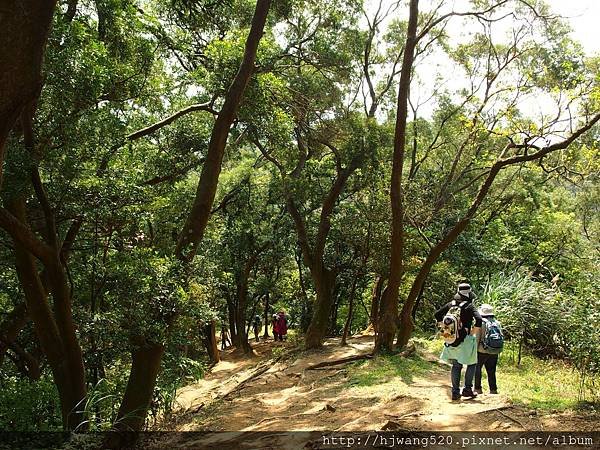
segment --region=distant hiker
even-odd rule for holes
[[[484,304],[479,307],[478,311],[482,318],[482,327],[479,336],[479,340],[477,358],[477,365],[475,375],[475,392],[482,394],[482,367],[486,368],[490,394],[498,394],[496,378],[496,370],[499,354],[503,351],[504,338],[500,323],[494,316],[493,307],[488,304]]]
[[[231,342],[229,338],[229,334],[228,329],[225,323],[223,321],[221,328],[221,350],[223,350],[229,345],[227,344],[231,345]]]
[[[259,333],[261,326],[261,319],[259,315],[255,315],[254,320],[253,318],[252,324],[256,342],[259,342]]]
[[[452,389],[452,401],[461,399],[460,384],[462,366],[466,364],[465,381],[462,397],[476,398],[477,394],[473,390],[473,381],[477,365],[477,335],[482,323],[482,319],[479,313],[472,303],[474,296],[468,283],[459,283],[457,293],[452,300],[434,313],[440,329],[440,333],[445,342],[440,359],[452,363],[451,375]],[[474,319],[475,324],[472,328]]]
[[[285,313],[285,311],[281,310],[278,314],[278,325],[280,340],[282,341],[286,338],[287,334],[288,327],[287,322],[287,317]]]
[[[284,311],[279,311],[278,313],[273,315],[273,326],[274,340],[277,341],[277,340],[282,341],[287,334],[287,318]]]

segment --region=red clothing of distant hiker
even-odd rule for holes
[[[280,312],[278,315],[277,325],[278,327],[278,333],[286,336],[288,328],[287,324],[287,320],[286,316],[284,312]]]
[[[273,322],[273,329],[275,336],[275,340],[280,339],[278,340],[283,340],[283,336],[287,334],[287,319],[284,312],[279,312],[276,318]]]

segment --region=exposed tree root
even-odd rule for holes
[[[281,359],[281,356],[271,361],[271,360],[260,366],[249,376],[227,392],[215,400],[224,400],[244,388],[246,384],[262,375],[264,373],[268,371],[275,364]]]
[[[407,357],[414,353],[416,350],[415,344],[413,342],[409,342],[404,350],[401,352],[399,354],[400,357]]]
[[[366,359],[373,359],[373,353],[368,353],[366,354],[356,355],[335,360],[331,361],[323,361],[323,362],[308,366],[305,370],[313,370],[318,368],[332,366],[351,362]]]
[[[508,409],[506,408],[498,408],[494,410],[498,412],[502,415],[512,421],[516,423],[520,426],[526,431],[528,431],[528,429],[522,422],[515,418],[503,412],[502,409]]]

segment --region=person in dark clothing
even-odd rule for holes
[[[477,394],[473,391],[473,382],[477,365],[477,338],[482,322],[481,316],[473,304],[474,295],[468,283],[460,283],[454,299],[435,312],[435,319],[441,323],[452,306],[460,306],[460,322],[462,326],[458,330],[458,334],[454,342],[444,344],[444,349],[441,356],[442,359],[451,363],[452,401],[461,399],[460,384],[461,374],[463,365],[467,366],[465,373],[465,383],[462,393],[463,397],[475,398]]]
[[[256,342],[259,342],[259,333],[261,326],[261,319],[259,315],[256,315],[253,320],[252,324]]]
[[[224,350],[229,345],[227,344],[231,345],[231,342],[229,338],[229,332],[227,327],[224,322],[223,322],[221,326],[221,350]]]
[[[486,334],[486,329],[491,320],[495,320],[493,308],[490,304],[482,304],[478,310],[483,320],[483,322],[478,345],[478,360],[475,375],[475,393],[482,394],[482,368],[485,367],[487,375],[490,394],[498,394],[498,391],[496,377],[496,371],[499,354],[502,349],[486,348],[483,344],[484,337]]]

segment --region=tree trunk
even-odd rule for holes
[[[236,340],[233,341],[237,348],[242,350],[246,354],[251,353],[252,349],[248,341],[248,336],[246,330],[246,308],[248,293],[248,279],[249,271],[243,270],[243,273],[239,274],[237,282],[237,287],[236,291],[237,295],[236,316],[236,325],[237,331]]]
[[[204,235],[214,201],[226,144],[231,126],[234,121],[248,83],[253,72],[259,42],[263,34],[271,0],[257,0],[251,25],[246,42],[242,62],[225,96],[225,100],[213,127],[205,160],[192,207],[178,237],[174,253],[184,263],[191,262]],[[118,421],[114,426],[118,429],[132,428],[135,432],[141,430],[156,381],[156,377],[164,348],[160,346],[151,346],[147,351],[137,350],[134,356],[134,362],[129,380],[131,385],[131,394],[126,393],[118,416],[126,422],[123,428]],[[131,411],[143,413],[143,418],[127,420],[127,416]],[[141,376],[144,388],[136,390],[134,386]],[[146,369],[146,373],[138,372],[137,366]]]
[[[25,107],[37,99],[42,85],[42,76],[41,71],[47,39],[52,21],[53,14],[56,4],[56,0],[3,0],[0,4],[0,74],[0,187],[2,183],[2,170],[4,159],[4,150],[6,141],[11,130]]]
[[[2,365],[6,351],[16,339],[18,335],[25,326],[29,320],[25,303],[19,303],[7,316],[0,326],[0,366]]]
[[[35,262],[32,256],[15,243],[15,251],[19,281],[24,290],[27,304],[27,309],[33,321],[35,330],[42,349],[48,360],[59,395],[64,430],[72,430],[84,423],[83,402],[86,396],[85,377],[82,358],[77,362],[77,354],[81,357],[81,350],[73,352],[73,349],[67,349],[67,345],[72,344],[74,339],[66,340],[62,338],[60,329],[49,305],[47,295],[38,276]],[[83,424],[80,428],[87,428]],[[75,338],[75,344],[79,346]]]
[[[212,365],[217,364],[220,360],[220,353],[218,347],[216,336],[216,322],[214,319],[203,327],[203,335],[205,347],[207,351],[210,361]]]
[[[50,261],[46,261],[46,272],[49,278],[49,285],[54,301],[54,313],[49,305],[47,292],[40,278],[34,257],[19,242],[14,243],[17,274],[25,295],[27,311],[34,324],[34,328],[42,349],[49,362],[59,394],[64,430],[72,430],[78,427],[81,431],[86,429],[83,410],[86,393],[85,374],[82,355],[72,318],[70,291],[62,265],[57,254],[50,268]],[[23,223],[27,223],[24,198],[20,198],[12,202],[9,206],[15,217]]]
[[[119,431],[139,431],[143,429],[148,408],[152,399],[156,380],[160,367],[162,356],[165,349],[163,345],[150,342],[140,336],[131,338],[132,352],[132,363],[128,381],[122,402],[120,406],[114,428]]]
[[[390,193],[392,217],[390,268],[388,278],[388,283],[383,295],[381,303],[379,321],[375,344],[375,352],[392,350],[396,329],[396,324],[398,313],[398,298],[400,283],[403,271],[404,233],[404,215],[402,177],[404,158],[410,82],[415,50],[417,39],[416,35],[418,14],[418,0],[411,0],[408,27],[398,92],[397,111],[394,142],[393,162]]]
[[[256,315],[256,311],[257,307],[261,300],[261,296],[260,295],[255,293],[252,297],[252,308],[251,313],[247,317],[251,319],[247,322],[246,331],[246,335],[249,336],[250,332],[253,327],[253,322]]]
[[[466,228],[475,214],[493,183],[494,179],[503,166],[499,163],[495,163],[490,170],[488,176],[482,185],[475,199],[466,213],[442,239],[436,245],[431,248],[427,257],[414,280],[401,312],[400,322],[403,329],[399,330],[397,344],[398,348],[403,348],[408,342],[414,327],[414,323],[411,316],[411,313],[417,298],[433,266],[440,256],[457,238]]]
[[[290,193],[286,191],[286,208],[291,216],[295,226],[302,255],[305,263],[309,269],[317,294],[312,319],[305,336],[305,344],[307,348],[317,348],[321,346],[327,330],[329,314],[331,310],[333,297],[332,291],[335,286],[336,273],[325,268],[324,255],[327,239],[331,226],[331,215],[349,177],[358,167],[360,158],[354,158],[350,164],[343,170],[339,164],[337,176],[322,204],[318,230],[313,247],[310,245],[305,223]],[[303,156],[291,174],[291,178],[297,179],[309,154],[303,150]],[[304,147],[301,140],[301,133],[297,132],[299,149]]]
[[[379,314],[379,307],[382,295],[383,288],[385,283],[384,277],[378,276],[375,283],[373,287],[372,296],[371,308],[370,315],[370,321],[374,331],[376,335],[377,334]]]
[[[236,341],[237,337],[236,324],[236,305],[234,300],[227,298],[228,318],[230,337],[232,343]]]
[[[353,317],[354,302],[354,298],[356,289],[357,279],[356,275],[353,280],[350,294],[349,305],[348,315],[345,324],[342,337],[341,344],[342,346],[347,345],[347,338],[350,330]]]
[[[216,192],[225,148],[231,126],[236,116],[247,85],[254,70],[254,64],[258,45],[262,36],[271,1],[272,0],[257,0],[256,6],[250,31],[246,41],[243,60],[235,77],[229,88],[222,108],[217,117],[213,127],[207,153],[198,184],[195,199],[185,224],[180,233],[175,251],[176,255],[184,261],[189,261],[193,258],[202,239],[210,216]]]
[[[398,349],[403,349],[407,345],[410,338],[414,329],[414,322],[412,318],[410,313],[408,313],[403,309],[400,315],[400,325],[398,330],[398,334],[397,338],[396,345]]]
[[[174,253],[184,263],[191,262],[203,237],[211,212],[218,183],[225,148],[231,126],[235,119],[247,85],[253,73],[258,45],[263,34],[271,0],[257,0],[250,30],[246,40],[243,59],[235,76],[227,91],[222,108],[218,114],[212,130],[206,157],[199,180],[195,197],[191,210],[179,235]],[[119,419],[115,425],[116,430],[130,428],[136,431],[141,430],[151,398],[164,348],[160,345],[151,345],[146,351],[142,347],[134,352],[134,362],[128,385],[132,392],[126,391],[120,410]],[[139,381],[143,383],[143,388],[137,390],[134,384]],[[128,419],[132,412],[143,417]],[[140,369],[145,369],[146,373],[141,372]]]
[[[415,321],[417,312],[422,299],[423,294],[425,285],[423,284],[421,287],[414,306],[412,309],[412,313],[411,313],[413,321]]]
[[[265,296],[265,305],[264,314],[265,326],[263,338],[269,338],[268,328],[270,323],[269,318],[269,297],[270,295],[268,291]]]
[[[301,329],[305,334],[309,326],[312,315],[312,305],[307,295],[305,283],[302,268],[301,258],[301,254],[296,253],[296,259],[298,270],[299,278],[299,282],[304,301],[302,305],[302,311],[300,323]]]
[[[20,373],[31,381],[37,381],[41,376],[41,370],[39,362],[36,358],[15,342],[12,342],[9,347],[13,354],[8,354],[9,358],[13,361],[17,369]]]
[[[329,322],[328,333],[329,336],[338,336],[337,321],[338,315],[340,303],[341,303],[340,288],[339,286],[334,286],[332,296],[332,301],[330,315],[328,322]]]
[[[311,272],[317,293],[312,319],[305,336],[305,345],[307,349],[320,348],[328,327],[329,317],[333,300],[333,288],[335,281],[335,277],[334,273],[322,267],[320,273],[315,273]]]
[[[0,208],[3,228],[7,230],[13,239],[18,278],[25,294],[28,314],[31,318],[42,349],[48,359],[60,398],[63,427],[67,430],[85,431],[88,426],[84,416],[86,394],[85,371],[82,352],[78,340],[72,310],[71,290],[64,265],[65,255],[79,226],[69,230],[62,249],[56,228],[55,216],[43,186],[37,166],[33,166],[30,171],[31,181],[45,220],[45,242],[41,241],[28,227],[25,198],[20,196],[9,201],[6,209]],[[3,63],[9,62],[11,73],[4,70],[6,65],[0,62],[0,153],[5,140],[16,119],[20,117],[24,143],[32,158],[36,157],[33,128],[36,101],[41,89],[41,67],[45,44],[56,2],[47,1],[35,6],[26,0],[11,6],[15,9],[6,15],[0,6],[0,24],[4,31],[0,37],[0,54]],[[6,35],[12,40],[15,47],[28,48],[32,54],[17,55],[21,58],[14,62],[14,48],[4,49]],[[14,120],[6,118],[6,104],[11,102],[11,96],[15,101],[8,109],[13,108]],[[40,276],[34,256],[44,265],[43,281]],[[11,87],[20,91],[21,97],[12,95]],[[49,306],[48,292],[52,295],[54,309]],[[20,66],[29,59],[31,67]],[[0,165],[4,162],[0,154]]]
[[[407,345],[414,329],[415,319],[418,306],[424,290],[424,279],[418,294],[414,302],[412,307],[403,307],[399,319],[400,324],[396,339],[397,348],[402,349]]]
[[[48,269],[54,306],[56,321],[64,348],[64,359],[61,363],[69,373],[69,390],[73,396],[72,402],[77,404],[77,409],[71,410],[70,416],[74,425],[86,429],[87,425],[82,425],[84,418],[84,400],[87,394],[85,378],[85,370],[82,351],[78,339],[72,312],[72,306],[71,291],[65,269],[61,263],[58,254],[54,266]]]

